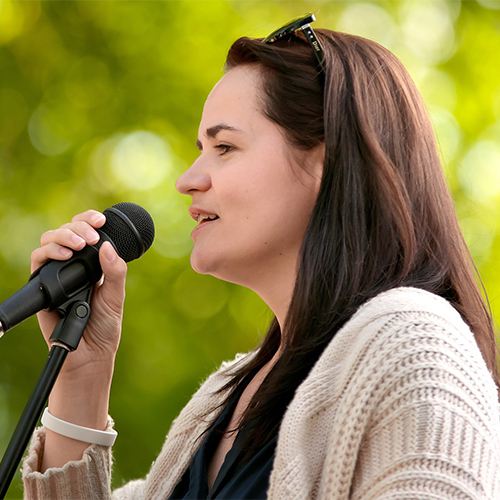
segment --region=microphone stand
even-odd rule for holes
[[[20,418],[0,465],[0,499],[3,500],[8,490],[17,468],[44,408],[46,402],[69,352],[76,350],[90,315],[90,301],[92,289],[84,291],[58,309],[63,315],[50,338],[52,345],[50,352],[37,382]]]

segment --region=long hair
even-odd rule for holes
[[[478,345],[495,381],[499,385],[495,333],[491,312],[480,291],[478,282],[482,284],[461,232],[440,163],[431,124],[419,93],[401,62],[385,48],[373,41],[347,34],[317,29],[323,48],[327,73],[322,72],[308,43],[301,33],[269,45],[259,39],[239,38],[230,48],[224,68],[228,71],[239,65],[255,65],[261,74],[262,113],[283,130],[287,141],[297,151],[306,151],[324,142],[326,150],[321,186],[301,247],[295,286],[282,336],[275,317],[252,362],[232,369],[230,382],[220,391],[230,395],[229,390],[272,358],[283,340],[283,353],[254,396],[238,428],[245,426],[249,434],[244,445],[248,456],[277,432],[283,415],[296,390],[333,337],[363,303],[380,293],[399,286],[418,287],[445,298],[457,309],[474,334]]]

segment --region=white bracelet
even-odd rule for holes
[[[113,445],[118,434],[115,430],[107,431],[101,431],[76,425],[62,420],[50,414],[47,407],[43,414],[41,421],[42,425],[48,429],[56,433],[76,440],[108,447]]]

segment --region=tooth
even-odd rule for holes
[[[206,214],[207,213],[200,214],[197,214],[196,219],[199,223],[204,221],[205,220],[209,219],[210,220],[214,220],[218,218],[218,215]]]

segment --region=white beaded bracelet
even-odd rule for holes
[[[41,423],[48,429],[56,433],[76,440],[108,447],[113,445],[118,434],[115,430],[107,431],[101,431],[76,425],[62,420],[50,414],[46,407],[41,420]]]

